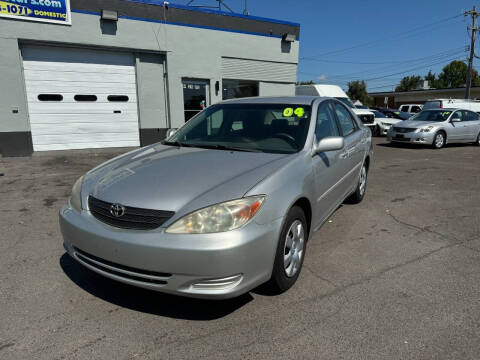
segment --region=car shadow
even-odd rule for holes
[[[408,143],[400,143],[402,142],[395,143],[391,143],[388,142],[384,143],[378,143],[374,145],[376,146],[394,148],[416,149],[428,150],[432,150],[432,147],[427,145],[416,144]],[[453,143],[451,144],[447,144],[443,147],[446,148],[456,148],[469,147],[473,146],[472,144],[468,143]]]
[[[196,320],[214,320],[225,316],[237,310],[253,300],[253,297],[248,293],[236,298],[219,301],[189,298],[160,293],[155,291],[132,286],[106,278],[92,271],[78,263],[65,252],[59,259],[60,266],[66,275],[78,286],[94,296],[118,306],[137,311],[155,315],[179,319]]]

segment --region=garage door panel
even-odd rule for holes
[[[24,72],[34,151],[107,147],[139,146],[139,133],[135,63],[133,54],[92,50],[54,47],[28,46],[22,49],[24,64]],[[43,101],[38,99],[40,94],[62,95],[61,101]],[[83,101],[75,100],[75,95],[96,95],[96,101]],[[108,101],[108,95],[128,95],[128,101]]]
[[[73,123],[82,123],[86,124],[95,123],[106,123],[111,125],[112,122],[119,123],[130,123],[134,126],[138,127],[136,114],[126,114],[122,117],[119,117],[114,114],[95,114],[95,116],[86,116],[83,114],[49,114],[48,117],[43,114],[30,114],[30,120],[32,129],[35,125],[49,124],[56,125],[54,124]]]
[[[63,150],[74,150],[83,149],[98,148],[121,147],[133,147],[137,146],[138,140],[133,141],[131,140],[123,140],[121,141],[116,141],[115,143],[107,142],[85,143],[65,143],[42,145],[40,144],[36,146],[35,151],[40,151]]]
[[[75,73],[97,73],[101,71],[102,73],[123,74],[132,74],[136,73],[132,69],[132,65],[124,66],[116,66],[105,64],[89,64],[87,65],[79,63],[75,63]],[[24,71],[38,71],[54,73],[55,72],[72,72],[72,63],[58,63],[52,64],[44,62],[38,61],[29,61],[24,67]]]
[[[34,99],[39,94],[44,93],[46,88],[50,89],[52,93],[69,94],[87,94],[91,92],[91,84],[87,82],[76,82],[75,84],[71,83],[47,81],[38,81],[33,84],[29,84],[27,87],[27,94],[32,95]],[[113,90],[112,88],[112,84],[108,83],[97,83],[95,87],[97,94],[112,95],[124,95],[135,96],[135,102],[136,100],[136,89],[135,84],[123,84],[119,87],[117,82]]]
[[[75,93],[67,93],[58,91],[46,93],[38,92],[32,93],[34,92],[27,93],[27,98],[28,102],[34,105],[51,108],[64,107],[73,107],[75,108],[94,103],[95,106],[104,107],[115,108],[123,106],[132,106],[136,108],[137,99],[136,94],[126,93],[122,91],[118,91],[115,93],[110,92],[107,94],[103,94],[96,91],[93,94],[91,89],[88,91],[79,91]],[[37,97],[41,94],[54,94],[62,95],[63,99],[60,101],[42,101]],[[97,100],[93,102],[75,100],[76,95],[97,95]],[[124,95],[128,97],[128,101],[112,101],[107,98],[111,95],[117,96],[120,95]]]
[[[111,128],[111,123],[105,122],[86,123],[78,122],[80,123],[56,124],[36,124],[32,126],[32,131],[34,131],[36,135],[80,134],[86,134],[94,132],[109,133],[109,134],[116,133],[135,133],[136,125],[129,122],[118,123],[114,131]]]
[[[65,143],[74,143],[93,144],[97,142],[108,143],[113,144],[112,147],[118,141],[133,141],[137,138],[133,134],[117,133],[111,133],[81,134],[70,133],[66,134],[61,134],[38,135],[32,136],[35,140],[38,145],[47,145],[50,143],[58,143],[56,144]],[[65,137],[67,134],[68,138]]]
[[[135,79],[135,74],[129,74],[125,75],[117,74],[111,74],[98,72],[94,73],[63,72],[55,72],[53,75],[52,72],[34,71],[25,71],[25,77],[32,81],[40,81],[51,80],[76,83],[77,82],[92,82],[96,83],[101,79],[101,83],[118,84],[131,84]],[[99,80],[100,74],[102,76]]]

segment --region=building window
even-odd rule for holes
[[[254,97],[259,95],[259,83],[255,81],[237,80],[226,80],[222,80],[223,84],[223,92],[222,96],[223,100],[231,99],[233,98]]]
[[[128,102],[129,98],[128,96],[124,95],[109,95],[107,98],[109,102]]]
[[[39,94],[38,96],[38,100],[41,101],[61,101],[63,100],[63,96],[60,94]]]
[[[82,102],[93,102],[97,101],[97,96],[95,95],[75,95],[74,98],[75,101]]]

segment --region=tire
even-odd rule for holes
[[[368,169],[366,163],[364,163],[361,170],[359,180],[356,188],[354,192],[347,198],[346,202],[350,204],[356,204],[360,203],[363,199],[365,195],[366,191],[368,175]]]
[[[302,209],[298,206],[294,206],[289,210],[281,232],[277,247],[274,264],[271,278],[267,284],[269,290],[275,294],[280,294],[291,288],[298,278],[304,261],[308,236],[307,224],[305,215]],[[295,230],[299,231],[296,236],[293,232]]]
[[[374,129],[373,127],[372,135],[375,137],[379,137],[381,133],[380,129],[378,125],[375,125]]]
[[[436,133],[433,140],[432,147],[435,149],[440,149],[444,147],[446,142],[446,136],[444,132],[442,131],[440,131]],[[442,140],[439,139],[441,138]]]
[[[477,137],[475,144],[476,146],[480,146],[480,132],[479,135]]]

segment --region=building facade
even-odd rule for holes
[[[168,128],[178,127],[206,106],[227,98],[249,96],[294,95],[298,61],[300,26],[295,23],[207,10],[200,10],[178,5],[164,5],[161,0],[62,0],[71,10],[64,19],[65,23],[38,21],[13,16],[0,18],[0,153],[4,156],[25,156],[37,151],[108,147],[143,146],[163,139]],[[7,0],[26,14],[36,14],[61,18],[62,14],[20,8],[33,0]],[[63,2],[47,0],[51,4]]]

